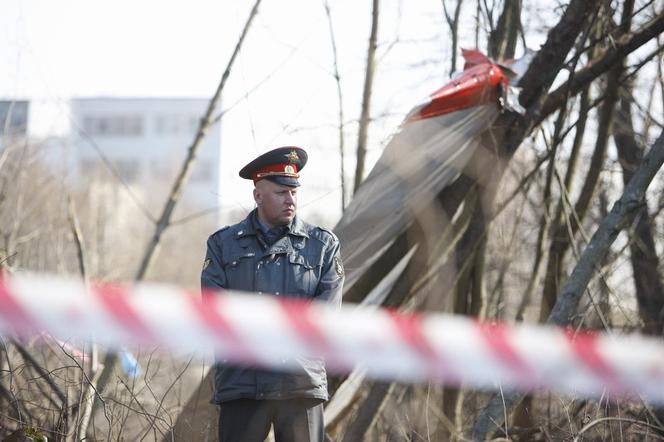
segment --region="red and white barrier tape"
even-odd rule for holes
[[[410,382],[432,381],[459,384],[475,388],[528,390],[538,388],[586,396],[607,393],[631,396],[640,394],[650,401],[664,403],[664,344],[659,340],[638,336],[575,334],[558,328],[485,324],[466,318],[439,314],[407,315],[384,309],[371,309],[347,306],[335,310],[321,303],[303,303],[275,296],[258,296],[234,292],[211,293],[200,297],[172,287],[144,284],[128,287],[95,286],[89,290],[79,281],[25,274],[18,274],[0,279],[0,332],[25,334],[46,331],[64,341],[93,338],[99,342],[116,348],[134,344],[158,345],[165,351],[189,354],[199,351],[207,355],[213,348],[220,357],[239,363],[282,369],[295,368],[295,358],[303,356],[324,356],[330,372],[346,372],[363,363],[369,377]]]

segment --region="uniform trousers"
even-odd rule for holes
[[[267,436],[272,425],[274,429],[275,442],[320,442],[324,441],[323,401],[319,399],[307,398],[297,398],[285,400],[267,400],[239,399],[224,402],[220,404],[219,422],[219,442],[263,442]]]

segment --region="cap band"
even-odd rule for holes
[[[282,176],[294,178],[299,178],[297,171],[297,166],[294,164],[274,164],[258,169],[252,174],[252,178],[255,183],[260,180],[267,177],[274,176]]]

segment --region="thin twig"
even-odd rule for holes
[[[577,434],[573,440],[573,442],[578,442],[583,434],[595,426],[603,422],[612,421],[622,422],[626,422],[632,424],[644,426],[653,429],[657,430],[660,432],[664,432],[664,427],[663,427],[646,422],[634,419],[617,417],[602,417],[604,418],[599,418],[585,425]]]

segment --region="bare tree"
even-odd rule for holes
[[[342,90],[341,79],[339,71],[337,50],[331,13],[328,1],[324,0],[324,4],[330,32],[330,37],[332,48],[333,59],[334,77],[337,88],[339,124],[338,126],[339,136],[339,144],[340,160],[341,164],[340,169],[341,195],[341,212],[343,212],[346,206],[346,184],[345,169],[344,126],[343,95]]]
[[[364,172],[369,125],[371,117],[370,112],[370,107],[375,69],[375,56],[377,45],[377,41],[379,18],[379,0],[372,0],[372,22],[367,55],[361,114],[359,124],[357,150],[356,156],[357,160],[355,173],[354,188],[354,193],[358,189],[364,177]]]
[[[639,210],[635,217],[635,223],[630,232],[633,236],[630,243],[631,260],[636,297],[638,303],[640,316],[643,323],[643,329],[645,333],[658,335],[662,333],[664,324],[663,311],[664,305],[661,298],[661,294],[664,290],[659,272],[659,265],[660,261],[655,246],[655,241],[647,204],[644,204]],[[622,93],[616,123],[613,130],[613,135],[617,149],[619,161],[623,172],[623,181],[625,185],[629,183],[642,159],[642,148],[637,140],[637,136],[632,119],[632,106],[633,98],[628,87],[624,87]]]
[[[489,36],[489,54],[496,59],[509,59],[514,57],[517,39],[521,26],[520,18],[521,12],[521,0],[505,0],[502,13],[501,14],[496,28],[492,30]]]
[[[441,0],[442,5],[445,18],[452,34],[451,53],[451,57],[450,74],[454,73],[457,69],[457,58],[459,31],[459,24],[460,16],[463,0],[457,0],[456,5],[454,9],[453,16],[450,15],[447,8],[447,4],[445,0]]]

